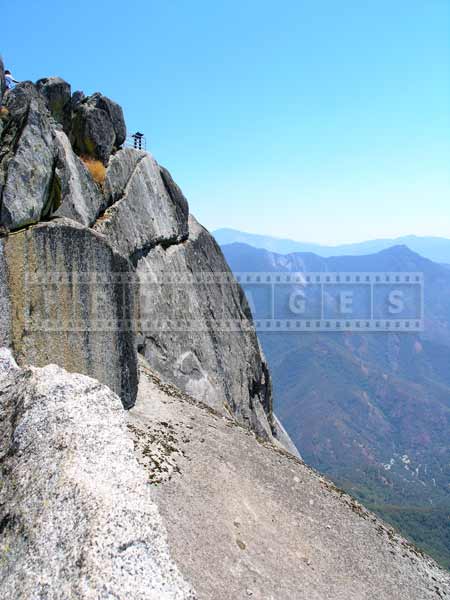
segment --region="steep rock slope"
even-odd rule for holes
[[[255,437],[253,433],[160,380],[153,372],[143,366],[137,404],[127,414],[139,461],[144,466],[153,485],[153,496],[166,523],[173,557],[202,600],[223,600],[246,598],[288,600],[420,600],[450,598],[450,576],[359,504],[291,455]]]
[[[146,475],[133,456],[133,446],[127,434],[125,415],[118,397],[96,381],[81,375],[70,375],[54,364],[43,368],[18,369],[8,352],[2,349],[0,355],[0,594],[3,600],[42,598],[57,600],[112,598],[127,600],[188,600],[196,597],[169,556],[166,532],[157,508],[150,495]]]
[[[289,442],[273,414],[270,378],[255,334],[248,305],[211,236],[189,214],[186,200],[168,172],[145,153],[118,149],[126,135],[121,108],[99,94],[84,99],[60,79],[49,78],[34,85],[28,82],[5,94],[9,113],[0,141],[0,202],[2,233],[0,248],[0,332],[24,368],[17,369],[8,354],[0,353],[0,576],[5,600],[45,597],[51,600],[108,598],[164,600],[196,598],[215,600],[246,597],[288,599],[442,599],[449,595],[448,576],[359,506],[274,443]],[[137,391],[137,346],[161,374],[144,367],[138,406],[125,414],[116,395],[94,380],[50,364],[41,369],[23,364],[58,362],[73,371],[91,372],[120,393],[123,405],[132,407]],[[96,188],[83,162],[83,153],[107,166],[105,182]],[[84,287],[79,275],[102,274],[100,291]],[[49,293],[26,287],[50,278]],[[84,333],[71,339],[70,320],[85,327]],[[62,313],[62,336],[51,336],[51,328]],[[160,374],[196,395],[196,399],[161,379]],[[139,298],[141,316],[135,316],[135,293]],[[164,331],[155,317],[170,324]],[[222,329],[223,321],[237,330]]]

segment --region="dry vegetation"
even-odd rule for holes
[[[94,180],[98,185],[103,186],[105,180],[106,174],[106,168],[101,161],[95,159],[91,157],[84,155],[80,157],[83,162],[89,171]]]
[[[0,108],[0,120],[5,120],[7,119],[9,115],[9,111],[6,107],[2,106]]]

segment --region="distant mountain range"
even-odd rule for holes
[[[424,274],[425,328],[424,333],[261,333],[260,338],[272,372],[277,413],[305,460],[399,528],[414,541],[450,569],[450,269],[424,258],[403,245],[365,256],[342,256],[326,258],[309,253],[278,254],[236,243],[223,246],[222,250],[234,272],[368,272],[375,271],[420,272]]]
[[[212,232],[219,245],[225,245],[235,243],[241,243],[280,254],[285,254],[297,252],[311,252],[323,257],[341,256],[346,255],[352,256],[373,254],[394,246],[405,245],[413,251],[437,263],[450,263],[450,238],[408,236],[392,239],[379,239],[350,244],[331,246],[302,242],[262,235],[254,234],[226,228],[222,228]]]

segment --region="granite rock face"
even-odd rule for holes
[[[8,274],[6,260],[4,250],[4,243],[0,239],[0,347],[9,347],[11,338],[11,325],[10,302],[9,293]]]
[[[13,230],[37,222],[50,213],[58,199],[54,192],[54,174],[56,155],[55,137],[49,119],[49,115],[43,99],[32,83],[24,82],[6,94],[4,104],[10,114],[3,131],[0,144],[0,223],[8,229]]]
[[[96,600],[100,598],[114,598],[118,600],[194,600],[196,596],[170,557],[164,525],[151,495],[146,474],[133,455],[133,444],[128,434],[123,410],[118,397],[96,381],[81,375],[70,375],[53,364],[42,369],[28,368],[20,371],[6,351],[0,350],[0,566],[1,596],[3,600],[28,600],[42,598],[49,600]]]
[[[264,437],[271,437],[273,432],[271,380],[267,365],[260,349],[247,303],[241,288],[230,272],[221,252],[211,235],[190,215],[189,220],[189,237],[187,241],[167,247],[157,246],[138,262],[137,269],[140,279],[142,335],[140,351],[155,369],[182,389],[219,410],[228,410],[242,422]]]
[[[137,360],[134,329],[138,317],[137,278],[129,262],[113,251],[104,238],[68,219],[62,219],[40,224],[1,240],[0,265],[0,278],[6,279],[4,288],[6,297],[1,301],[8,306],[9,322],[1,326],[19,365],[44,366],[55,361],[69,371],[87,374],[106,384],[120,396],[125,407],[129,407],[134,403],[137,389]]]
[[[126,127],[123,112],[121,106],[109,98],[97,92],[88,98],[87,103],[92,106],[107,113],[113,126],[115,134],[114,147],[117,149],[121,147],[125,141],[126,137]]]

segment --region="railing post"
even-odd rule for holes
[[[142,147],[144,138],[144,134],[139,132],[136,132],[136,133],[132,135],[134,148],[137,149],[142,150]]]

